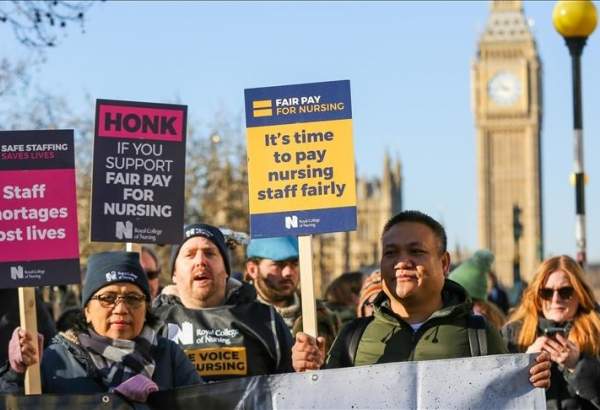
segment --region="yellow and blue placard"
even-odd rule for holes
[[[352,136],[352,124],[350,82],[346,80],[328,82],[245,89],[245,102],[247,135],[250,223],[251,237],[256,238],[289,235],[299,236],[320,233],[356,230],[356,199],[354,154]]]

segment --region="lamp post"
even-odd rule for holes
[[[585,218],[585,193],[584,189],[585,179],[583,155],[583,132],[581,78],[581,55],[587,39],[595,29],[597,21],[596,9],[591,0],[560,0],[555,5],[552,18],[555,29],[564,37],[571,56],[572,68],[573,105],[574,151],[575,160],[574,165],[576,222],[575,232],[577,252],[577,261],[583,268],[586,264],[586,241]]]
[[[513,237],[514,241],[513,262],[513,287],[510,293],[510,303],[514,306],[519,303],[524,287],[521,277],[520,251],[519,242],[523,232],[523,227],[521,221],[521,215],[522,211],[518,204],[514,203],[512,208],[513,214]]]

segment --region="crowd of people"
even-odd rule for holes
[[[519,352],[535,353],[535,361],[529,370],[531,386],[545,389],[549,409],[600,409],[600,319],[597,302],[580,266],[568,256],[553,257],[543,262],[525,290],[519,305],[510,309],[507,296],[492,272],[493,256],[488,250],[480,250],[452,270],[445,229],[436,220],[419,211],[403,211],[391,218],[382,230],[380,268],[369,275],[350,271],[334,279],[316,305],[318,338],[302,332],[298,239],[285,237],[250,240],[246,252],[245,272],[240,276],[232,274],[227,243],[219,228],[199,222],[185,227],[181,243],[173,248],[170,266],[171,283],[163,288],[159,287],[160,261],[150,247],[143,247],[141,252],[104,252],[90,256],[81,290],[81,307],[71,311],[58,332],[51,316],[38,312],[40,334],[35,335],[20,328],[8,301],[0,297],[2,321],[0,389],[3,393],[22,393],[23,375],[28,366],[40,362],[42,392],[62,394],[112,392],[142,403],[151,392],[202,383],[210,383],[240,377],[408,361],[457,358]]]

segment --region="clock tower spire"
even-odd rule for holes
[[[491,2],[489,19],[479,41],[477,55],[472,67],[472,98],[476,129],[478,169],[478,192],[479,204],[478,221],[480,246],[491,249],[495,255],[495,269],[502,283],[509,286],[523,278],[527,280],[532,275],[542,256],[541,153],[541,65],[530,26],[524,14],[521,1],[497,0]]]

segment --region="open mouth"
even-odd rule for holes
[[[209,282],[213,280],[212,275],[204,273],[202,273],[194,275],[193,279],[195,283],[204,284],[208,283]]]

